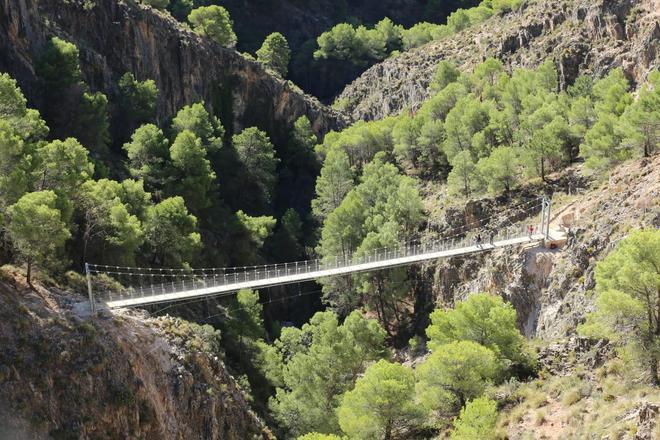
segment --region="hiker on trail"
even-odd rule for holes
[[[482,237],[481,239],[481,234],[479,233],[476,238],[477,247],[481,247],[481,243]]]
[[[492,229],[489,234],[489,242],[492,246],[493,244],[495,232]]]
[[[531,239],[533,231],[533,226],[531,225],[528,226],[528,230],[529,238]]]

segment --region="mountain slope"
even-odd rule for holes
[[[425,266],[422,282],[430,282],[426,292],[431,309],[463,299],[472,293],[485,291],[500,294],[517,309],[519,327],[527,336],[552,341],[575,335],[577,326],[594,307],[594,296],[590,293],[595,287],[594,273],[595,265],[611,251],[617,242],[635,228],[660,228],[660,155],[652,158],[631,161],[613,170],[608,181],[589,181],[579,166],[542,188],[531,187],[521,193],[525,197],[533,197],[543,192],[551,193],[553,198],[553,218],[551,228],[568,232],[568,239],[564,247],[553,249],[536,247],[490,252],[464,258],[447,259]],[[429,222],[437,224],[468,223],[483,220],[496,230],[507,225],[507,219],[494,214],[503,209],[497,201],[486,199],[470,203],[462,210],[449,210],[438,218],[430,217]],[[539,218],[535,216],[523,222],[532,224]],[[492,220],[484,220],[488,216],[494,216]]]
[[[452,60],[463,70],[468,70],[488,57],[500,58],[509,68],[522,67],[534,67],[551,58],[557,66],[561,88],[567,87],[582,72],[600,76],[615,67],[621,66],[628,77],[635,82],[643,81],[651,69],[660,67],[660,9],[656,0],[529,0],[520,10],[494,17],[479,25],[467,29],[455,35],[403,53],[372,67],[346,88],[338,98],[348,103],[348,111],[354,119],[379,119],[399,112],[406,107],[415,108],[428,96],[428,86],[438,62],[444,59]]]
[[[0,413],[0,439],[61,439],[84,438],[167,439],[218,438],[240,440],[248,438],[272,438],[271,434],[251,410],[242,392],[217,356],[218,335],[175,318],[164,317],[151,319],[138,312],[124,312],[92,320],[80,311],[86,308],[82,298],[54,288],[27,289],[6,265],[0,272],[5,281],[0,281]]]
[[[116,81],[126,72],[131,72],[139,79],[153,79],[161,92],[157,104],[159,120],[166,120],[184,105],[203,100],[221,119],[230,132],[254,125],[266,130],[277,144],[285,142],[290,128],[298,117],[306,114],[318,135],[344,125],[342,117],[316,100],[303,94],[288,83],[269,74],[256,62],[248,60],[235,51],[223,47],[184,28],[171,17],[131,0],[73,0],[65,2],[57,0],[4,0],[0,6],[0,70],[12,74],[33,104],[39,107],[39,84],[35,75],[35,64],[47,40],[56,35],[75,43],[80,50],[83,73],[92,90],[100,90],[112,97],[116,93]]]

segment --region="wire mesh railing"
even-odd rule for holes
[[[224,268],[180,269],[158,268],[137,268],[91,264],[86,265],[91,300],[93,309],[97,301],[113,307],[172,301],[185,297],[185,292],[194,297],[196,291],[205,291],[204,296],[231,294],[242,288],[256,288],[331,276],[382,269],[442,257],[443,251],[449,256],[516,244],[522,239],[540,239],[546,230],[549,217],[549,206],[544,199],[539,225],[512,225],[482,237],[478,234],[436,240],[423,243],[416,241],[387,248],[382,248],[326,258],[257,266]]]

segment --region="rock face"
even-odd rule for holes
[[[433,280],[426,288],[426,303],[428,308],[450,305],[474,292],[491,292],[501,295],[514,306],[518,314],[518,325],[526,336],[549,340],[556,340],[575,335],[577,326],[584,320],[585,314],[593,309],[594,270],[597,263],[633,228],[660,228],[660,155],[650,159],[642,159],[623,166],[613,172],[607,182],[600,184],[596,182],[579,194],[568,197],[569,202],[556,203],[553,213],[553,222],[569,216],[573,221],[566,245],[562,249],[522,246],[516,249],[500,250],[467,257],[442,260],[435,264],[428,265],[422,273],[422,279]],[[457,212],[449,211],[445,213],[446,223],[459,229],[470,223],[475,215],[485,226],[498,228],[496,212],[508,209],[504,207],[495,208],[496,202],[481,201],[465,208],[462,218],[457,218]],[[568,199],[560,186],[551,187],[555,200]],[[417,328],[425,328],[427,322],[420,322]],[[537,217],[524,221],[532,223]],[[486,218],[491,216],[495,219],[488,222]]]
[[[109,315],[91,320],[75,313],[71,297],[52,289],[35,292],[0,281],[0,415],[0,439],[85,439],[96,438],[149,439],[269,439],[274,438],[250,408],[243,394],[220,360],[205,346],[205,340],[188,325],[173,318],[148,319],[137,314]]]
[[[116,91],[116,81],[126,72],[131,72],[139,79],[154,79],[161,93],[157,107],[159,120],[165,121],[183,106],[203,99],[211,111],[219,115],[230,132],[236,132],[247,126],[257,126],[267,131],[276,143],[285,143],[290,128],[298,117],[306,115],[319,136],[345,125],[342,117],[288,83],[269,74],[257,63],[247,59],[234,50],[225,48],[184,28],[171,17],[131,0],[1,0],[0,5],[0,69],[15,77],[33,105],[39,106],[39,86],[35,73],[35,63],[49,38],[58,36],[76,44],[80,50],[83,73],[92,90],[100,90],[112,97]]]
[[[622,67],[628,78],[637,83],[645,79],[649,71],[660,66],[660,11],[657,0],[529,0],[520,10],[494,17],[479,25],[467,29],[453,36],[401,54],[372,67],[346,88],[340,96],[348,102],[348,110],[354,119],[379,119],[399,112],[406,107],[414,109],[428,96],[428,86],[438,62],[444,59],[451,60],[463,69],[470,69],[488,57],[500,58],[510,69],[518,67],[534,67],[548,59],[553,60],[557,67],[561,88],[567,87],[582,71],[599,77],[614,67]]]

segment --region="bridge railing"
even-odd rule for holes
[[[414,256],[424,255],[470,247],[477,245],[476,236],[424,242],[414,242],[389,248],[375,249],[365,253],[355,253],[329,258],[239,268],[207,269],[197,269],[125,268],[114,266],[89,265],[88,270],[91,276],[109,277],[118,283],[108,283],[105,289],[96,290],[96,299],[102,302],[109,302],[171,294],[209,288],[243,284],[252,282],[269,280],[276,284],[285,277],[304,274],[313,274],[328,270],[353,267],[358,271],[360,265],[377,262],[384,262]],[[498,232],[493,238],[493,243],[529,236],[528,226],[523,225],[507,228]],[[481,243],[484,249],[490,249],[489,240],[490,236],[482,236]],[[541,233],[543,225],[536,227],[535,233]]]

